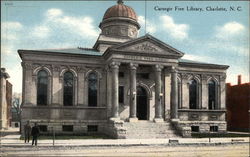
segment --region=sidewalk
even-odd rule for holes
[[[249,137],[235,137],[233,138],[181,138],[159,139],[85,139],[59,140],[55,140],[55,144],[54,146],[58,147],[73,146],[85,147],[92,146],[120,146],[151,145],[207,145],[211,144],[212,145],[221,144],[242,143],[249,143]],[[24,144],[24,140],[18,140],[20,139],[20,135],[6,135],[8,136],[1,137],[1,138],[0,142],[1,146],[10,147],[20,147],[31,146],[31,140],[29,144],[25,143]],[[38,146],[42,146],[46,147],[53,146],[53,141],[54,140],[38,140]]]

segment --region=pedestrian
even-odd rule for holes
[[[32,146],[34,143],[37,147],[37,139],[39,135],[40,131],[38,126],[36,122],[35,125],[32,127],[31,134],[33,138],[32,141]]]
[[[31,127],[29,122],[28,120],[24,127],[24,131],[25,141],[26,144],[26,142],[29,143],[31,131]]]

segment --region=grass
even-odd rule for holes
[[[230,137],[250,137],[250,134],[245,134],[229,133],[192,133],[192,137],[195,138],[215,138]]]

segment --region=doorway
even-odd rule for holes
[[[140,86],[138,86],[137,89],[137,115],[138,120],[147,120],[148,118],[148,104],[147,91],[145,90],[146,89]]]

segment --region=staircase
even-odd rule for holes
[[[126,131],[125,139],[143,139],[164,138],[168,138],[179,137],[175,132],[170,123],[165,122],[161,123],[157,123],[150,121],[137,121],[139,122],[134,122],[132,123],[128,122],[124,122],[123,126]]]

